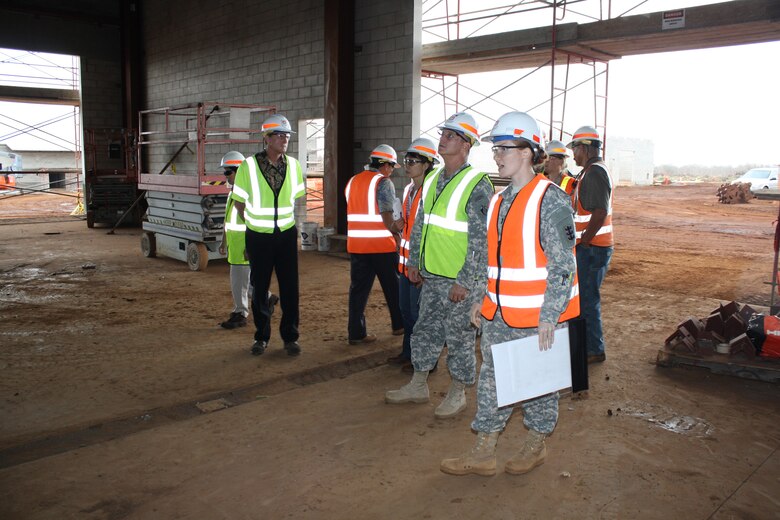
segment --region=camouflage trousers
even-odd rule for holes
[[[412,363],[416,371],[429,371],[433,369],[446,342],[448,351],[447,366],[452,378],[467,385],[474,384],[476,377],[476,368],[475,349],[476,331],[469,323],[469,313],[471,304],[468,300],[456,303],[449,300],[448,296],[454,280],[443,278],[427,277],[422,287],[419,314],[411,338]]]
[[[496,393],[495,373],[491,345],[539,334],[536,328],[512,328],[503,321],[499,311],[492,321],[482,320],[483,331],[481,341],[482,361],[477,389],[477,412],[472,424],[472,430],[489,433],[503,431],[516,405],[498,407]],[[559,393],[555,392],[519,404],[523,411],[525,427],[548,435],[554,430],[558,417],[558,405]],[[560,325],[556,328],[565,327]]]

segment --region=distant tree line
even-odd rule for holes
[[[748,164],[733,166],[707,166],[694,164],[681,166],[665,165],[655,166],[654,171],[654,177],[657,179],[665,177],[674,178],[699,178],[706,177],[726,180],[736,178],[752,168],[760,167],[766,165]]]

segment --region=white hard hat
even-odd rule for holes
[[[245,159],[244,155],[237,151],[228,151],[222,158],[221,162],[220,167],[224,168],[228,168],[233,167],[237,168]]]
[[[449,117],[439,128],[440,130],[447,129],[457,132],[468,137],[471,142],[472,146],[478,146],[480,138],[476,121],[470,114],[463,112],[458,112]]]
[[[552,140],[547,143],[546,152],[548,156],[557,155],[568,156],[568,151],[565,144],[558,140]]]
[[[273,133],[287,133],[289,134],[294,133],[289,122],[286,117],[280,114],[274,114],[265,119],[262,124],[261,130],[263,135],[266,136]]]
[[[544,139],[538,123],[535,118],[523,112],[510,112],[501,116],[495,123],[489,134],[483,137],[482,141],[491,142],[505,140],[523,140],[531,144],[533,149],[537,150],[544,147]]]
[[[391,146],[384,144],[380,144],[371,152],[370,157],[372,159],[376,159],[382,162],[389,162],[396,166],[397,166],[397,155],[395,150]]]
[[[437,165],[439,161],[437,157],[436,146],[430,139],[422,137],[414,140],[406,151],[408,153],[414,153],[427,158]]]
[[[572,141],[566,146],[571,149],[575,144],[579,143],[601,147],[602,141],[601,137],[595,127],[585,125],[579,128],[578,128],[572,137]]]

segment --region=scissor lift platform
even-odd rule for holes
[[[161,255],[180,260],[185,261],[191,270],[202,270],[206,268],[209,260],[226,258],[218,251],[222,233],[227,195],[208,195],[204,196],[154,191],[147,191],[145,196],[148,204],[146,219],[143,223],[143,232],[141,246],[144,256],[151,257]]]

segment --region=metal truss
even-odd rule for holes
[[[468,85],[457,75],[422,70],[423,105],[427,107],[424,112],[437,113],[435,120],[424,120],[424,126],[431,126],[421,133],[429,134],[452,113],[465,110],[494,121],[501,115],[498,110],[518,110],[535,113],[542,126],[548,128],[547,137],[564,140],[572,134],[566,128],[567,106],[573,93],[592,89],[592,120],[576,121],[574,125],[593,124],[601,131],[606,144],[609,77],[609,63],[603,59],[558,48],[556,40],[560,24],[575,21],[598,21],[612,18],[613,1],[623,9],[615,18],[625,15],[646,4],[649,0],[522,0],[518,2],[453,0],[423,0],[422,30],[424,40],[445,41],[502,32],[501,26],[511,19],[512,29],[552,26],[553,43],[549,60],[538,68],[517,70],[517,74],[502,86],[490,82],[490,92],[480,92],[478,88]],[[514,106],[499,98],[501,93],[532,77],[537,78],[545,73],[549,74],[549,93],[542,101],[524,106]],[[429,105],[439,103],[442,109],[431,109]],[[469,102],[463,103],[466,96],[461,94],[468,94]]]

